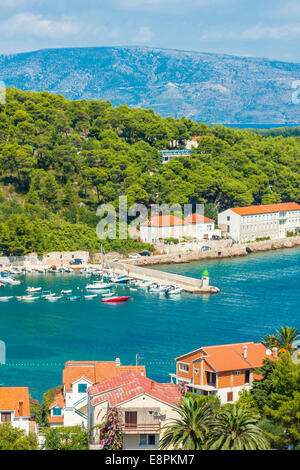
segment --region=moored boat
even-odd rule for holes
[[[112,297],[102,298],[101,301],[105,303],[119,303],[127,301],[132,297],[129,296],[116,296]]]

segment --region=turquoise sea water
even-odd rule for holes
[[[183,294],[173,298],[143,291],[131,292],[134,301],[116,305],[102,304],[99,300],[61,301],[52,303],[42,300],[32,303],[24,303],[14,300],[9,303],[0,303],[0,339],[6,342],[7,349],[7,364],[0,367],[0,384],[8,386],[29,386],[32,397],[41,399],[43,392],[52,387],[61,384],[63,363],[68,360],[113,360],[119,356],[124,364],[134,364],[136,353],[144,356],[148,376],[161,381],[169,381],[169,374],[175,370],[174,357],[202,346],[243,341],[256,341],[284,324],[300,328],[300,249],[291,249],[252,255],[246,257],[187,264],[162,266],[158,269],[200,278],[203,268],[207,267],[211,275],[211,284],[221,288],[221,294],[207,296]],[[73,293],[81,293],[89,279],[74,275],[29,275],[22,277],[22,286],[0,288],[0,296],[24,294],[27,286],[39,286],[57,293],[62,289],[73,289]],[[123,293],[123,287],[118,287],[119,294]]]

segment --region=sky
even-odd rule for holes
[[[153,47],[230,54],[251,57],[267,57],[278,60],[300,62],[300,0],[120,0],[0,0],[0,54],[9,54],[46,48],[100,46],[130,46],[137,45]]]

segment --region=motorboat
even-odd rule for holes
[[[176,286],[172,286],[166,290],[166,295],[171,295],[180,294],[182,291],[182,289]]]
[[[8,296],[4,297],[0,297],[0,301],[2,302],[6,302],[12,299],[14,297],[12,296]]]
[[[101,301],[105,303],[119,303],[127,301],[132,297],[129,296],[116,296],[112,297],[102,298]]]
[[[79,296],[69,296],[68,295],[67,300],[73,301],[75,300],[79,300],[82,298]]]
[[[114,283],[121,284],[126,284],[131,281],[131,277],[130,279],[129,277],[122,275],[115,277],[113,280]]]
[[[71,294],[72,292],[72,290],[61,290],[61,294]]]
[[[17,280],[12,277],[8,276],[9,275],[4,276],[2,272],[2,275],[0,279],[0,282],[6,285],[12,285],[12,286],[16,285],[20,285],[21,283],[21,281],[19,280]]]
[[[28,287],[26,290],[26,292],[31,293],[39,292],[42,291],[42,287]]]
[[[30,302],[35,301],[39,299],[39,297],[30,295],[26,295],[28,296],[18,296],[16,297],[18,301],[26,301]]]
[[[91,300],[97,297],[99,295],[97,294],[92,294],[88,295],[84,295],[84,298],[87,300]]]
[[[63,298],[63,296],[59,295],[57,296],[52,296],[46,297],[46,300],[52,302],[54,302]]]
[[[56,294],[55,293],[51,293],[51,291],[43,291],[41,296],[42,298],[46,298],[56,296]]]
[[[86,288],[88,290],[94,289],[95,290],[99,290],[108,289],[114,286],[114,284],[112,283],[106,283],[102,281],[93,281],[92,283],[87,285]]]

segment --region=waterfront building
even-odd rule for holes
[[[99,435],[97,431],[94,427],[103,422],[110,407],[118,407],[120,411],[121,427],[123,434],[123,450],[152,449],[157,449],[159,441],[162,436],[163,432],[162,428],[173,419],[178,417],[177,410],[181,395],[177,386],[171,383],[158,383],[135,372],[127,372],[123,374],[96,385],[88,389],[88,428],[92,429],[90,437],[95,446],[99,445]]]
[[[28,387],[0,387],[0,423],[10,422],[12,426],[21,430],[24,430],[27,434],[31,431],[35,432],[35,423],[30,421],[31,417],[30,408],[30,403],[29,392]]]
[[[228,209],[220,213],[218,217],[218,224],[222,230],[228,234],[237,242],[255,241],[257,239],[264,238],[277,239],[286,237],[288,232],[294,232],[300,228],[300,205],[294,202],[284,203],[264,205],[244,207],[237,207]]]
[[[247,342],[234,344],[202,347],[198,349],[180,356],[175,359],[176,363],[176,374],[170,374],[172,383],[174,380],[176,384],[184,383],[188,391],[202,395],[206,395],[219,396],[221,403],[234,402],[239,399],[239,392],[244,389],[249,390],[251,387],[254,379],[259,379],[260,377],[254,370],[263,365],[263,361],[268,357],[273,358],[277,357],[276,347],[272,352],[260,343]]]
[[[206,239],[210,239],[214,236],[221,236],[221,230],[215,230],[215,221],[196,213],[188,216],[183,220],[173,215],[163,215],[155,216],[142,223],[140,226],[140,240],[147,243],[157,243],[166,239],[171,238],[179,239],[183,237],[194,238],[199,240]]]
[[[57,389],[54,399],[49,408],[49,414],[48,421],[51,427],[79,425],[86,428],[87,418],[87,389],[96,384],[123,373],[127,371],[134,371],[141,375],[146,376],[145,366],[140,365],[128,366],[122,365],[119,358],[114,361],[70,361],[65,363],[65,367],[63,371],[63,387]]]

